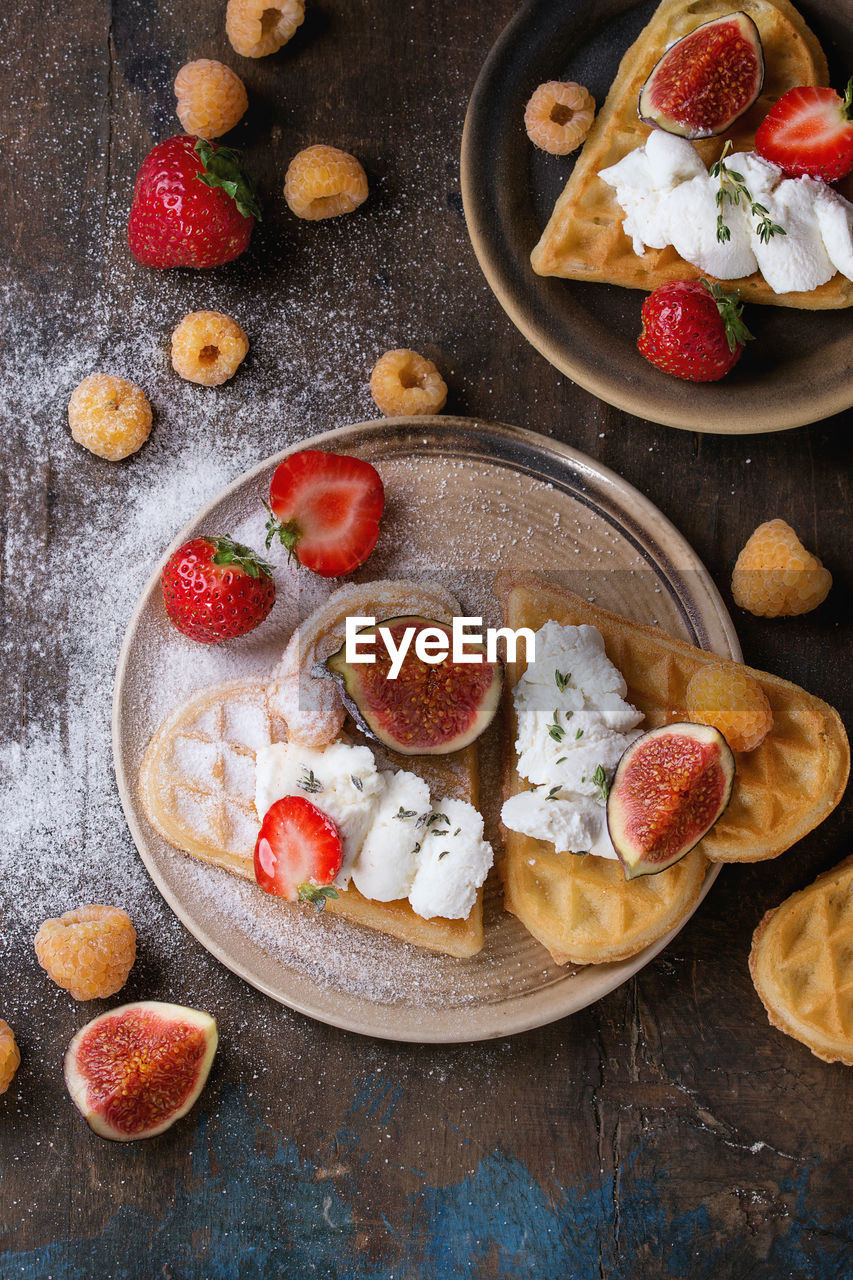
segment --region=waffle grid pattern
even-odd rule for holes
[[[780,907],[767,913],[755,932],[749,964],[755,986],[767,1010],[770,1023],[807,1045],[816,1056],[828,1062],[840,1061],[853,1066],[853,858],[849,858],[788,899]]]
[[[659,875],[627,883],[617,863],[554,852],[553,846],[507,831],[504,879],[507,905],[554,955],[583,964],[626,957],[670,930],[688,912],[701,889],[704,861],[755,861],[777,856],[819,823],[839,803],[849,772],[849,748],[841,720],[832,708],[790,683],[752,670],[770,700],[775,726],[754,753],[736,755],[737,771],[732,800],[724,816],[689,856]],[[497,583],[507,626],[540,628],[549,618],[564,624],[590,624],[602,631],[608,655],[627,680],[629,701],[644,713],[647,728],[686,718],[684,709],[686,685],[701,663],[720,662],[721,658],[599,608],[566,591],[526,575],[500,574]],[[513,794],[525,785],[515,771],[515,757],[511,752],[505,775],[505,794]],[[625,894],[633,915],[623,917],[622,932],[613,896]],[[510,690],[523,673],[521,664],[508,664],[507,685]],[[590,907],[591,884],[601,900]]]

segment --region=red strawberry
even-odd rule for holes
[[[274,802],[264,816],[254,852],[254,869],[257,882],[266,892],[291,900],[313,901],[321,910],[328,897],[338,897],[337,891],[331,885],[342,864],[342,844],[338,829],[334,821],[302,796],[287,796]]]
[[[790,177],[812,176],[831,183],[844,177],[853,170],[853,121],[850,116],[853,105],[853,78],[847,85],[844,100],[829,87],[808,86],[790,89],[779,98],[757,130],[755,138],[756,149],[762,157],[780,167]]]
[[[163,570],[161,580],[166,612],[171,622],[186,636],[201,643],[217,643],[243,635],[257,627],[270,614],[275,598],[275,587],[270,567],[249,548],[235,542],[229,537],[198,537],[184,544],[171,556]]]
[[[741,317],[741,307],[735,294],[725,295],[717,284],[711,285],[705,280],[669,282],[660,286],[645,299],[642,309],[642,330],[637,343],[640,353],[660,369],[675,376],[697,382],[718,380],[731,370],[740,358],[745,342],[752,338]]]
[[[276,536],[303,566],[324,577],[336,577],[349,574],[365,561],[375,546],[379,533],[379,521],[384,508],[384,489],[380,476],[372,465],[358,458],[315,450],[294,453],[278,466],[271,480],[267,547]]]
[[[143,265],[159,268],[182,266],[201,268],[221,265],[241,255],[248,246],[255,219],[261,216],[253,186],[240,167],[238,152],[187,135],[173,137],[156,145],[142,163],[137,175],[128,228],[130,250]]]

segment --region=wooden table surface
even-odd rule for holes
[[[132,606],[161,551],[198,507],[257,461],[314,432],[375,416],[366,377],[381,350],[409,345],[436,359],[450,384],[449,411],[551,434],[612,468],[646,494],[693,544],[731,607],[747,662],[793,679],[840,708],[849,722],[850,414],[775,436],[700,436],[644,422],[608,407],[557,373],[518,334],[486,286],[466,233],[459,188],[459,144],[466,104],[480,67],[516,1],[310,0],[305,26],[277,57],[241,60],[225,41],[222,1],[22,0],[2,8],[2,376],[3,686],[0,1015],[15,1027],[24,1062],[0,1106],[0,1274],[4,1277],[376,1277],[380,1280],[530,1277],[844,1277],[853,1273],[850,1069],[827,1065],[769,1026],[746,969],[751,934],[763,912],[849,853],[850,803],[777,862],[725,869],[698,915],[637,977],[573,1018],[504,1040],[444,1047],[398,1044],[349,1034],[278,1006],[218,964],[175,919],[145,873],[125,824],[112,773],[109,725],[113,670]],[[217,1014],[222,1046],[198,1107],[168,1134],[143,1144],[111,1144],[92,1135],[62,1085],[62,1052],[75,1029],[114,1001],[79,1006],[37,966],[31,941],[42,919],[98,899],[126,905],[139,929],[139,957],[122,997],[176,1000]],[[258,177],[266,214],[244,259],[209,273],[147,271],[129,256],[124,233],[134,172],[150,144],[177,131],[171,83],[182,63],[201,56],[223,59],[246,79],[251,110],[232,136]],[[728,582],[737,551],[759,521],[784,516],[831,568],[836,582],[825,606],[800,620],[763,621],[733,609]],[[98,367],[132,378],[148,390],[157,418],[151,441],[127,463],[107,464],[72,443],[64,416],[71,388]],[[370,176],[371,200],[354,216],[319,225],[293,220],[279,194],[287,161],[300,146],[322,139],[359,154]],[[252,338],[251,356],[233,382],[215,391],[180,382],[168,365],[168,335],[181,314],[203,306],[237,315]]]

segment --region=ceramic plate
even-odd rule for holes
[[[613,0],[592,5],[584,0],[527,0],[492,49],[475,87],[468,110],[462,142],[461,177],[466,218],[473,245],[490,286],[518,329],[548,360],[577,383],[614,406],[656,422],[699,431],[735,434],[780,430],[812,422],[844,410],[853,404],[853,356],[849,312],[809,312],[773,307],[750,306],[746,317],[756,339],[732,374],[717,384],[692,384],[664,375],[635,351],[644,293],[612,286],[535,276],[528,259],[572,168],[573,157],[550,157],[529,144],[523,124],[524,106],[538,83],[556,78],[585,83],[599,105],[603,103],[622,56],[654,12],[655,4]],[[810,0],[799,7],[826,50],[833,85],[845,84],[849,73],[839,51],[853,51],[853,8],[822,0]]]
[[[324,1022],[374,1036],[422,1042],[462,1042],[499,1036],[551,1022],[591,1003],[637,972],[669,939],[624,962],[570,971],[556,967],[545,952],[501,906],[499,890],[490,880],[486,897],[486,945],[471,961],[437,956],[335,918],[271,899],[246,882],[173,850],[148,825],[136,789],[144,745],[165,717],[196,690],[225,679],[265,677],[272,670],[295,623],[332,591],[335,585],[286,567],[282,554],[277,569],[278,600],[270,619],[248,637],[226,646],[200,646],[180,636],[166,620],[159,584],[160,570],[172,550],[193,535],[226,531],[256,547],[263,545],[264,497],[281,454],[260,464],[221,493],[182,530],[153,573],[132,617],[121,651],[115,686],[113,726],[116,773],[127,820],[141,856],[160,892],[189,930],[226,966],[275,999]],[[649,502],[617,476],[571,449],[517,429],[450,417],[388,420],[351,426],[299,443],[363,456],[380,468],[388,498],[382,536],[361,578],[439,577],[486,626],[498,624],[492,582],[498,567],[548,571],[581,595],[726,656],[741,657],[734,628],[712,581],[688,544]],[[495,724],[481,754],[481,790],[489,835],[495,835],[500,788],[500,728]],[[706,891],[719,869],[709,870]]]

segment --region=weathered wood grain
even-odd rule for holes
[[[278,1007],[220,967],[175,921],[140,868],[108,775],[110,676],[131,606],[160,550],[199,504],[253,461],[319,429],[375,415],[365,383],[375,357],[389,345],[423,349],[448,373],[451,411],[514,423],[568,441],[626,477],[665,512],[698,550],[731,606],[728,578],[738,549],[759,521],[782,514],[827,561],[837,583],[819,614],[773,624],[735,613],[747,661],[796,680],[850,714],[850,415],[776,437],[698,437],[643,422],[601,404],[559,375],[520,338],[487,288],[466,235],[459,192],[458,152],[466,100],[491,43],[517,8],[513,0],[419,4],[317,0],[290,46],[274,58],[249,63],[229,50],[218,1],[21,0],[0,13],[6,91],[0,101],[0,239],[5,264],[0,332],[2,431],[2,710],[5,773],[31,766],[40,826],[7,809],[0,889],[0,1014],[16,1026],[25,1061],[0,1110],[0,1276],[337,1277],[341,1280],[476,1277],[839,1277],[853,1273],[849,1136],[851,1072],[823,1064],[768,1025],[745,968],[750,935],[763,911],[849,852],[850,803],[777,864],[726,869],[702,909],[667,951],[624,988],[570,1020],[505,1041],[457,1048],[401,1046],[351,1036]],[[92,1011],[50,985],[31,954],[36,911],[60,912],[100,886],[87,869],[108,841],[130,901],[141,904],[140,957],[124,996],[181,1000],[217,1011],[223,1045],[198,1111],[167,1135],[137,1147],[100,1142],[73,1112],[60,1077],[64,1044]],[[266,212],[247,257],[218,273],[149,272],[130,259],[123,230],[136,167],[152,142],[177,130],[170,82],[184,60],[217,56],[246,78],[251,112],[233,135],[258,177]],[[63,419],[69,390],[97,364],[141,381],[158,411],[154,436],[138,458],[112,468],[71,445]],[[371,203],[351,221],[297,225],[280,196],[287,161],[297,148],[323,140],[357,152],[371,177]],[[169,330],[186,310],[212,305],[239,317],[254,343],[244,370],[216,397],[177,384],[166,359]],[[49,771],[64,755],[92,763],[85,788]]]

